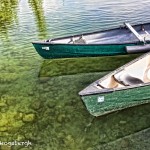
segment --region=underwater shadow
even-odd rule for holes
[[[88,57],[74,58],[56,59],[45,59],[41,65],[41,67],[39,73],[39,77],[52,77],[57,76],[70,75],[84,73],[104,72],[109,71],[115,70],[115,69],[121,66],[135,58],[139,56],[140,55],[134,54],[130,55],[126,55],[114,56],[96,57]]]

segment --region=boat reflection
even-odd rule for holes
[[[46,77],[59,76],[66,75],[83,73],[96,72],[100,72],[111,71],[121,66],[130,61],[140,55],[134,54],[133,54],[131,55],[125,55],[115,56],[97,57],[91,57],[75,58],[57,59],[50,59],[44,60],[41,66],[40,72],[39,73],[39,77]]]

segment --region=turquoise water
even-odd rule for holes
[[[142,1],[130,0],[122,0],[114,2],[106,0],[84,0],[80,1],[62,0],[1,0],[0,9],[0,141],[28,141],[32,142],[32,146],[30,146],[26,149],[53,150],[76,150],[109,149],[109,143],[112,143],[112,149],[117,149],[117,144],[116,140],[121,140],[121,147],[126,148],[133,149],[136,138],[131,137],[130,142],[123,138],[138,132],[150,128],[150,115],[149,104],[115,113],[102,117],[94,119],[87,111],[77,93],[82,89],[93,81],[106,74],[106,72],[93,74],[89,73],[55,77],[51,78],[47,77],[40,79],[39,74],[43,60],[36,52],[31,43],[35,40],[51,38],[79,33],[89,32],[115,27],[123,24],[123,22],[128,21],[132,24],[144,22],[150,22],[150,5],[149,0]],[[14,150],[25,149],[24,146],[12,146],[11,148],[3,145],[0,149],[4,150],[13,148]],[[148,146],[149,142],[145,140],[138,145]],[[145,132],[149,134],[149,129]]]

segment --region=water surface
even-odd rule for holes
[[[16,140],[21,141],[32,141],[32,146],[28,149],[67,150],[81,150],[104,149],[109,149],[109,143],[112,143],[112,149],[117,149],[117,140],[121,141],[121,147],[131,149],[135,147],[136,139],[141,139],[130,135],[136,133],[136,137],[141,137],[139,131],[146,129],[146,133],[149,133],[150,121],[150,115],[149,104],[122,111],[94,119],[87,111],[77,93],[83,88],[93,81],[106,74],[108,72],[69,75],[65,76],[58,76],[51,78],[46,77],[41,79],[38,76],[44,60],[37,54],[32,45],[31,42],[35,40],[51,38],[75,34],[90,32],[120,26],[126,21],[132,24],[150,22],[150,5],[149,0],[142,1],[130,0],[111,1],[105,0],[77,0],[75,1],[69,0],[1,0],[0,9],[0,99],[0,141],[12,141]],[[149,142],[143,140],[141,144],[143,146],[148,147]],[[23,149],[23,146],[13,146],[14,150]],[[67,68],[71,68],[69,63],[64,65],[67,73]],[[54,66],[52,72],[58,69]],[[1,146],[1,149],[6,149],[6,146]]]

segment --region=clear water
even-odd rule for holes
[[[28,140],[32,142],[32,146],[28,149],[69,150],[86,150],[107,148],[107,144],[118,139],[122,139],[126,136],[150,127],[149,109],[150,105],[146,105],[123,111],[95,119],[92,122],[93,117],[87,112],[77,93],[84,87],[101,76],[101,74],[91,74],[66,76],[62,76],[50,78],[46,78],[41,81],[38,76],[43,60],[36,52],[31,43],[36,40],[58,37],[62,36],[95,31],[109,28],[116,27],[126,21],[132,24],[150,22],[150,1],[124,0],[117,1],[101,0],[77,0],[75,1],[69,0],[1,0],[0,7],[0,99],[0,141],[24,141]],[[133,144],[123,140],[122,141],[123,147],[128,148]],[[23,147],[13,146],[15,150]],[[1,146],[1,149],[6,149],[6,146]],[[114,144],[114,150],[118,146]]]

